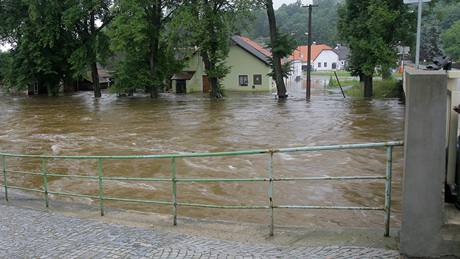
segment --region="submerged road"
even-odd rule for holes
[[[399,251],[351,246],[298,247],[280,246],[266,244],[262,245],[254,245],[183,234],[161,232],[153,229],[103,223],[95,220],[81,219],[48,212],[5,205],[0,205],[0,258],[399,258]]]

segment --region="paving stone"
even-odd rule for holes
[[[103,223],[92,220],[69,217],[53,213],[4,205],[0,205],[0,258],[245,258],[385,258],[399,258],[399,251],[352,246],[298,247],[288,247],[269,245],[252,245],[235,242],[181,234],[163,233],[156,230]]]

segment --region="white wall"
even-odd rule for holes
[[[330,50],[323,50],[316,59],[313,63],[313,66],[314,70],[320,71],[329,70],[333,70],[332,66],[334,62],[336,64],[336,68],[334,68],[338,70],[342,69],[342,65],[339,61],[339,57],[338,56],[334,51]]]

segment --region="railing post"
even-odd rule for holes
[[[387,237],[390,235],[390,226],[391,206],[392,184],[392,154],[393,146],[388,146],[387,149],[387,163],[386,172],[385,193],[385,232],[384,236]]]
[[[172,178],[171,177],[172,183],[172,201],[173,209],[172,207],[173,217],[173,225],[176,226],[177,224],[177,197],[176,195],[177,191],[176,172],[176,162],[175,157],[173,157],[171,162]]]
[[[43,178],[43,183],[44,193],[45,205],[47,209],[49,207],[48,192],[48,182],[46,166],[47,165],[47,161],[46,159],[42,159],[41,162],[41,171]]]
[[[7,174],[7,168],[6,157],[4,156],[2,156],[2,160],[3,174],[4,185],[5,195],[5,199],[8,203],[8,191]]]
[[[270,152],[268,168],[269,180],[268,192],[269,200],[270,220],[269,232],[269,236],[273,236],[274,234],[274,218],[273,199],[273,153],[272,151]]]
[[[103,172],[102,159],[98,159],[98,174],[99,192],[99,201],[101,216],[104,216],[104,209],[103,184]]]

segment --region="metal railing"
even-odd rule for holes
[[[0,153],[3,171],[3,183],[5,198],[8,202],[8,189],[13,189],[43,193],[45,206],[49,207],[48,194],[88,198],[99,200],[100,215],[104,217],[104,201],[117,201],[167,205],[172,207],[173,225],[177,225],[177,207],[213,208],[228,209],[268,209],[270,218],[269,231],[271,237],[274,233],[274,209],[323,209],[346,210],[368,210],[385,212],[384,222],[385,226],[384,235],[389,237],[390,231],[392,165],[393,147],[403,146],[403,141],[392,141],[392,142],[357,144],[301,147],[296,148],[264,149],[224,152],[202,153],[192,153],[149,155],[119,156],[63,156],[31,155]],[[386,148],[386,176],[326,176],[304,177],[288,177],[278,178],[274,177],[273,164],[273,155],[276,153],[309,152],[335,150],[362,149],[370,149],[373,148]],[[369,180],[385,180],[385,202],[383,207],[335,206],[312,206],[290,205],[275,205],[273,195],[274,182],[291,181],[326,181]],[[178,202],[177,197],[177,183],[182,183],[212,182],[268,182],[268,201],[266,206],[242,205],[218,205],[194,203]],[[238,156],[247,155],[261,155],[268,154],[268,162],[267,177],[249,178],[176,178],[176,159],[185,158]],[[108,177],[103,175],[103,160],[122,160],[125,159],[171,159],[171,178]],[[171,200],[167,201],[110,197],[104,196],[104,181],[132,181],[155,182],[170,182],[172,191]],[[48,177],[63,177],[98,180],[98,196],[72,193],[49,191],[48,186]],[[47,164],[49,160],[97,160],[97,176],[72,175],[51,173],[47,171]],[[41,176],[43,180],[43,189],[34,189],[8,185],[8,174],[17,174]],[[8,170],[7,163],[7,158],[32,158],[41,160],[40,173]]]

